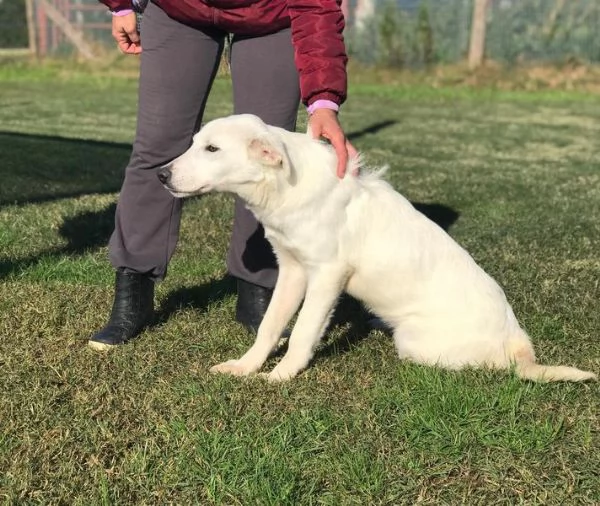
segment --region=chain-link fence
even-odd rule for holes
[[[350,50],[355,57],[365,62],[401,67],[439,63],[452,63],[465,59],[468,51],[474,0],[382,0],[374,2],[374,9],[362,9],[374,14],[366,19],[350,18],[347,37]],[[485,41],[485,55],[487,59],[506,63],[535,62],[560,62],[575,59],[585,62],[600,62],[600,0],[489,0],[487,11],[487,31]],[[361,7],[361,2],[354,0],[350,5],[349,12],[356,12],[356,7]]]
[[[474,0],[346,0],[344,7],[348,20],[346,37],[350,54],[355,58],[364,62],[399,67],[411,67],[439,63],[453,63],[465,59],[468,49]],[[487,32],[485,40],[485,54],[487,59],[511,63],[534,61],[539,62],[560,62],[574,59],[586,62],[600,62],[600,0],[489,0],[487,12]],[[65,23],[84,35],[85,40],[97,46],[114,47],[110,31],[110,16],[105,7],[96,0],[0,0],[0,48],[25,48],[35,42],[35,49],[41,56],[73,53],[77,42],[65,35]],[[35,31],[32,43],[28,33],[26,3],[30,5],[29,31]]]
[[[596,0],[495,0],[491,4],[486,40],[486,53],[489,58],[508,62],[531,61],[564,61],[572,58],[590,62],[600,62],[600,1]]]

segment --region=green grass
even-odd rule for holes
[[[215,195],[187,202],[180,243],[167,279],[158,288],[159,323],[134,343],[105,356],[86,349],[86,338],[104,323],[111,304],[113,274],[106,257],[116,198],[135,126],[135,78],[13,67],[0,70],[0,502],[4,504],[273,504],[381,505],[404,504],[600,504],[600,389],[598,384],[531,384],[505,373],[477,370],[449,372],[398,361],[390,337],[367,329],[357,305],[346,299],[311,368],[289,384],[275,385],[208,374],[210,365],[241,354],[253,340],[234,320],[234,291],[224,266],[232,214],[231,197]],[[504,288],[518,316],[533,338],[540,360],[600,371],[600,97],[562,91],[534,93],[368,84],[355,84],[341,117],[348,133],[371,164],[390,164],[389,179],[399,191],[449,226],[449,231]],[[217,80],[205,119],[229,113],[230,86],[225,78]]]

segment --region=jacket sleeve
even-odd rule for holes
[[[295,61],[299,72],[302,100],[305,105],[309,105],[316,100],[323,99],[331,100],[339,105],[345,101],[347,93],[347,77],[346,68],[347,58],[343,35],[344,24],[344,17],[341,8],[341,0],[288,0],[288,11],[291,22],[292,39],[295,50]]]
[[[104,4],[112,11],[122,10],[127,9],[131,9],[131,0],[98,0]]]

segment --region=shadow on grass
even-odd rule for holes
[[[379,122],[372,124],[360,130],[355,131],[347,133],[346,138],[351,141],[354,141],[368,134],[373,134],[379,132],[379,131],[399,123],[395,120],[384,120]]]
[[[219,302],[236,293],[236,283],[234,278],[230,276],[225,276],[220,279],[212,281],[202,285],[177,289],[169,293],[162,302],[157,312],[155,325],[161,324],[167,321],[171,315],[181,309],[188,308],[200,311],[205,311],[211,303]]]
[[[420,212],[426,216],[432,221],[442,228],[444,231],[449,232],[450,227],[455,223],[459,216],[459,213],[451,208],[442,204],[434,203],[423,203],[413,202],[412,205]]]
[[[342,354],[348,352],[362,341],[367,338],[372,329],[368,322],[374,317],[360,302],[345,293],[341,298],[337,306],[329,326],[330,329],[339,326],[345,326],[343,333],[336,339],[326,343],[324,347],[316,354],[313,360],[317,362],[330,356]]]
[[[0,167],[0,206],[39,203],[79,197],[83,195],[114,193],[119,190],[131,148],[128,144],[75,139],[52,136],[22,134],[7,132],[0,132],[0,151],[3,155]],[[106,245],[114,226],[115,203],[101,210],[85,212],[65,219],[57,233],[67,241],[66,246],[50,248],[37,254],[18,259],[0,258],[0,279],[31,268],[45,258],[54,259],[80,255]]]
[[[114,227],[114,215],[117,204],[113,203],[99,211],[88,211],[72,217],[66,218],[58,230],[59,235],[68,241],[66,245],[62,247],[52,248],[37,254],[15,260],[0,258],[0,280],[14,273],[23,272],[39,263],[43,259],[58,259],[82,255],[89,251],[93,251],[106,245]]]
[[[114,193],[119,190],[131,149],[130,145],[126,144],[64,138],[53,136],[31,135],[4,132],[0,132],[0,151],[2,155],[2,164],[0,164],[0,206],[44,202],[90,194]]]

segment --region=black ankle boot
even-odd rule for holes
[[[272,296],[273,290],[238,279],[237,287],[236,320],[247,328],[251,332],[256,333],[266,311]]]
[[[154,282],[147,274],[128,273],[118,270],[116,274],[115,287],[115,297],[111,315],[107,325],[90,338],[88,345],[93,348],[99,350],[105,350],[124,343],[140,334],[142,330],[152,323],[154,312]]]

